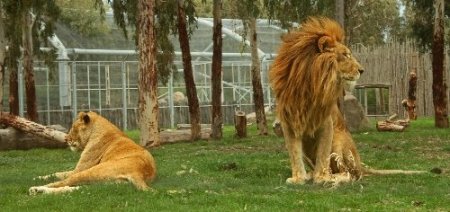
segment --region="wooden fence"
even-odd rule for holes
[[[409,74],[413,69],[416,69],[418,78],[416,96],[417,97],[416,106],[418,116],[434,116],[434,112],[432,92],[432,57],[431,53],[420,53],[413,42],[407,42],[402,44],[398,43],[392,43],[382,46],[374,48],[366,48],[362,46],[353,46],[353,53],[363,66],[365,70],[357,84],[386,84],[390,85],[389,94],[389,113],[396,113],[400,116],[405,117],[405,111],[400,102],[407,97],[408,88]],[[449,79],[450,73],[449,62],[449,51],[447,51],[446,60],[444,64],[444,74],[446,83],[450,82]]]

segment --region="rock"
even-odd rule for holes
[[[365,115],[364,110],[362,106],[354,95],[348,92],[346,92],[346,94],[344,98],[344,118],[345,118],[348,129],[352,132],[361,130],[369,127],[369,122],[366,116]]]

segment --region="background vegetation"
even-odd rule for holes
[[[422,170],[443,170],[442,174],[375,176],[368,176],[359,181],[334,188],[327,186],[309,184],[297,186],[285,185],[285,180],[290,174],[288,158],[282,139],[274,136],[261,137],[256,135],[256,129],[251,125],[248,139],[241,139],[234,138],[234,128],[225,126],[223,141],[204,141],[166,145],[150,150],[157,161],[158,169],[158,177],[152,184],[154,191],[146,192],[136,191],[132,185],[107,183],[86,186],[70,194],[28,196],[28,187],[48,183],[32,179],[37,176],[73,168],[80,155],[66,150],[54,150],[38,149],[27,151],[14,151],[0,152],[0,203],[2,211],[204,211],[262,211],[297,211],[301,210],[314,211],[351,211],[355,210],[370,211],[450,211],[448,203],[450,199],[450,175],[449,171],[450,149],[450,135],[446,129],[435,129],[431,119],[422,119],[415,122],[403,133],[376,132],[373,128],[353,134],[364,162],[371,167],[390,169],[396,168]],[[139,133],[135,131],[128,133],[134,140],[138,140]]]

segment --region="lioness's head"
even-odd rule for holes
[[[72,151],[82,151],[85,147],[87,143],[89,140],[90,135],[92,132],[91,127],[92,123],[92,119],[95,114],[94,112],[80,112],[77,118],[74,122],[70,130],[65,139]]]

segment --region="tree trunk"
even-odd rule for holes
[[[222,89],[221,85],[222,79],[222,29],[221,12],[222,0],[214,0],[213,11],[213,47],[212,70],[211,82],[212,86],[212,121],[211,119],[212,127],[212,132],[211,137],[214,139],[221,139],[223,135],[222,129],[223,119],[221,103]]]
[[[47,139],[54,140],[60,142],[65,143],[65,139],[66,133],[47,127],[21,117],[2,112],[0,114],[0,123],[5,124],[9,126],[11,126],[24,132],[30,133]]]
[[[3,15],[2,3],[0,0],[0,112],[3,111],[3,98],[4,92],[3,88],[5,72],[4,69],[6,54],[6,44],[5,29],[5,25]]]
[[[336,21],[340,24],[342,28],[344,28],[345,14],[345,0],[335,0],[335,15]]]
[[[23,55],[23,66],[25,74],[25,86],[26,98],[27,118],[32,121],[38,121],[38,117],[36,99],[36,93],[34,76],[33,63],[33,48],[32,31],[33,21],[30,12],[26,11],[23,15],[22,37]]]
[[[435,126],[439,128],[449,128],[449,123],[447,111],[447,88],[446,84],[444,80],[444,47],[444,0],[435,0],[434,4],[435,10],[434,31],[432,47],[432,57],[433,79],[433,83],[432,87],[433,93],[433,100],[435,112]]]
[[[248,25],[250,32],[251,40],[250,40],[252,60],[251,75],[252,79],[253,93],[254,106],[256,115],[256,121],[260,136],[261,135],[267,135],[268,133],[267,123],[264,108],[264,98],[261,80],[261,70],[260,59],[258,53],[258,44],[256,28],[256,18],[252,18],[248,21]]]
[[[19,115],[19,110],[18,89],[18,73],[17,62],[15,58],[11,58],[12,55],[9,51],[8,64],[8,69],[10,73],[9,76],[9,96],[8,101],[9,103],[10,113],[14,115]],[[11,47],[10,51],[13,47],[11,45]]]
[[[184,6],[184,0],[178,0],[178,8],[177,12],[178,18],[178,28],[180,47],[182,52],[182,56],[184,71],[184,76],[186,87],[186,92],[188,101],[190,117],[191,129],[191,140],[198,140],[200,137],[200,122],[199,105],[192,67],[190,49],[189,42],[189,38],[187,30],[185,9]]]
[[[138,13],[137,17],[138,25],[138,40],[139,62],[139,77],[138,81],[139,97],[138,102],[139,112],[140,140],[140,144],[144,146],[156,146],[160,145],[160,140],[158,124],[158,113],[159,113],[157,97],[157,74],[155,57],[156,53],[156,47],[154,33],[154,0],[138,0]]]

